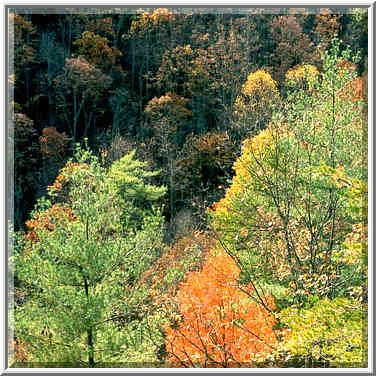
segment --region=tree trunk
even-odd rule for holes
[[[94,366],[94,351],[93,334],[93,330],[91,325],[87,327],[87,336],[88,352],[88,356],[90,368]],[[86,294],[87,302],[89,298],[89,287],[86,278],[84,278],[85,294]]]

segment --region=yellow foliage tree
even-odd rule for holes
[[[357,276],[348,277],[350,272],[348,264],[335,263],[334,255],[352,229],[352,221],[346,210],[347,200],[343,195],[343,189],[333,181],[332,176],[338,168],[343,168],[349,179],[362,179],[366,167],[361,162],[363,154],[362,103],[346,97],[340,99],[339,94],[356,79],[354,70],[343,69],[339,63],[342,59],[328,55],[324,63],[325,70],[315,82],[312,96],[305,96],[298,87],[298,94],[290,97],[296,101],[287,104],[288,110],[277,118],[255,137],[244,142],[241,156],[234,164],[235,176],[224,198],[209,211],[213,219],[212,223],[225,249],[242,264],[243,278],[257,280],[261,285],[274,283],[288,289],[295,300],[303,302],[307,295],[335,296],[344,293],[350,285],[359,284],[359,271],[352,270]],[[299,69],[293,72],[299,79]]]
[[[312,65],[307,64],[303,65],[299,65],[287,71],[285,78],[285,85],[295,88],[293,89],[302,88],[302,89],[306,88],[310,91],[312,91],[314,86],[314,82],[319,73],[318,69]]]
[[[272,113],[279,107],[281,101],[276,82],[273,79],[270,74],[261,69],[249,75],[246,82],[242,88],[241,93],[237,98],[234,105],[234,115],[235,119],[234,126],[239,130],[242,137],[246,136],[250,136],[265,125],[271,118]]]
[[[115,65],[117,57],[120,57],[123,53],[115,47],[110,47],[108,44],[108,39],[100,36],[90,31],[85,31],[82,35],[81,39],[79,39],[72,44],[78,46],[78,55],[82,56],[91,64],[99,67],[106,70],[111,68]]]

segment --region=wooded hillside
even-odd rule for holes
[[[9,262],[14,266],[14,338],[10,340],[11,360],[16,367],[367,367],[368,241],[367,232],[367,72],[368,19],[366,9],[195,9],[10,9],[9,140],[12,174],[14,212],[10,235],[14,253]]]

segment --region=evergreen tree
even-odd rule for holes
[[[78,163],[70,163],[71,168],[64,169],[64,179],[69,182],[69,195],[65,202],[52,205],[51,201],[45,199],[40,201],[32,220],[44,222],[44,226],[36,226],[36,237],[29,241],[22,252],[15,260],[16,275],[28,296],[27,302],[16,310],[16,335],[29,350],[31,362],[60,362],[93,367],[97,362],[116,361],[121,359],[122,352],[127,346],[127,323],[132,321],[142,294],[135,286],[135,282],[156,257],[162,234],[162,217],[152,204],[164,194],[165,190],[145,183],[146,178],[156,174],[145,171],[145,164],[133,159],[134,152],[115,162],[109,170],[102,167],[98,159],[90,152],[79,148],[76,154]],[[51,215],[51,208],[61,208],[60,213],[70,213],[58,217]],[[55,189],[50,189],[51,198],[58,193]]]

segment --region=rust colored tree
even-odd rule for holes
[[[80,135],[86,136],[89,128],[95,125],[98,114],[98,105],[104,94],[104,91],[110,87],[112,79],[93,66],[84,58],[80,56],[77,58],[67,59],[63,74],[56,77],[56,91],[58,108],[62,117],[71,133],[74,146],[78,135],[78,127],[80,123],[84,124],[83,133],[81,129]]]
[[[156,97],[149,101],[145,109],[146,125],[145,130],[152,129],[153,133],[151,140],[151,145],[154,151],[156,158],[159,159],[164,167],[163,179],[163,183],[168,185],[169,189],[169,200],[170,212],[173,217],[175,210],[175,200],[177,160],[177,151],[173,146],[179,143],[179,133],[186,128],[189,119],[191,115],[191,111],[188,107],[188,100],[173,93],[167,93],[166,95],[159,98]]]
[[[11,122],[13,129],[10,133],[11,145],[10,150],[14,152],[9,156],[9,162],[14,164],[14,176],[11,172],[10,177],[14,185],[14,221],[16,228],[22,227],[25,216],[25,207],[31,209],[30,201],[33,200],[34,192],[38,182],[38,145],[37,132],[35,128],[33,120],[23,113],[11,113]]]
[[[9,61],[10,73],[14,75],[13,79],[15,82],[15,90],[19,95],[23,97],[23,101],[29,99],[31,92],[31,77],[30,72],[31,68],[31,64],[35,59],[35,50],[33,46],[33,35],[35,31],[31,22],[27,20],[26,15],[22,16],[17,14],[10,14],[9,17],[9,44],[10,48]],[[22,101],[16,100],[20,103]]]
[[[317,59],[314,50],[314,46],[309,37],[305,34],[294,16],[288,15],[290,16],[279,16],[274,18],[270,23],[272,36],[276,43],[275,49],[272,53],[271,56],[274,68],[275,79],[279,82],[283,80],[285,74],[289,68],[298,64],[305,63],[311,63]]]

